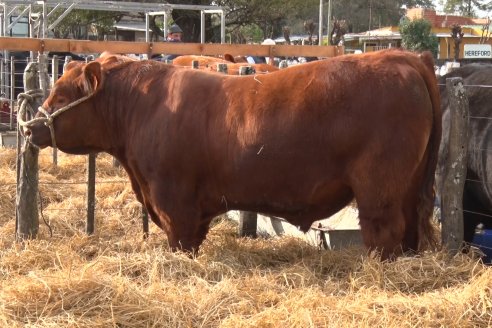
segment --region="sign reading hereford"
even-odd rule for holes
[[[489,44],[465,44],[464,47],[464,58],[492,58],[491,45]]]

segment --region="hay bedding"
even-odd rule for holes
[[[237,239],[235,225],[226,219],[217,219],[196,259],[168,252],[165,235],[152,224],[150,238],[143,242],[141,236],[140,205],[136,202],[123,171],[112,168],[109,156],[98,156],[98,176],[97,195],[96,234],[90,238],[84,235],[85,186],[77,184],[41,184],[44,215],[53,228],[53,237],[49,237],[48,229],[41,223],[39,239],[23,244],[14,243],[15,154],[12,150],[1,149],[0,157],[0,327],[290,327],[486,327],[492,325],[492,271],[471,256],[458,255],[448,259],[444,253],[427,253],[417,257],[403,258],[391,263],[382,263],[369,256],[361,249],[351,249],[340,252],[319,251],[299,240],[287,237],[264,240]],[[49,151],[40,153],[41,181],[54,183],[85,180],[86,158],[61,155],[58,168],[50,166]]]

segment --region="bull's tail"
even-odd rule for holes
[[[434,190],[435,172],[438,160],[438,152],[440,144],[442,131],[442,116],[439,91],[434,70],[434,61],[431,52],[425,52],[420,55],[424,68],[419,70],[426,84],[433,109],[433,124],[426,151],[427,155],[427,161],[424,173],[424,178],[419,195],[419,201],[417,209],[418,217],[419,241],[419,249],[434,248],[437,244],[437,236],[432,221],[435,194]]]

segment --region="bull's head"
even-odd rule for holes
[[[55,84],[33,121],[27,123],[24,127],[25,136],[34,144],[42,148],[55,144],[63,151],[70,153],[81,154],[99,150],[98,143],[101,139],[101,120],[97,112],[95,97],[102,87],[102,71],[100,62],[92,62],[87,64],[78,62],[71,62],[67,66],[63,75]]]

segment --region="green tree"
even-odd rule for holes
[[[272,0],[268,1],[260,0],[223,0],[215,2],[230,9],[227,14],[228,27],[232,30],[238,29],[251,24],[258,26],[262,32],[261,39],[276,37],[282,35],[283,27],[287,25],[291,27],[292,34],[303,33],[302,21],[310,19],[317,20],[319,5],[319,1],[313,0]]]
[[[444,3],[444,11],[447,13],[458,13],[464,16],[471,17],[475,17],[477,13],[477,10],[488,11],[492,10],[492,1],[474,0],[446,0]]]
[[[121,13],[85,10],[76,10],[71,11],[53,30],[53,33],[56,38],[61,38],[88,39],[88,31],[92,31],[97,38],[99,40],[103,39],[104,35],[110,32],[115,22],[119,20],[121,16]],[[50,24],[64,12],[64,10],[60,9],[48,20]]]
[[[405,7],[410,8],[418,6],[429,8],[434,8],[433,0],[332,0],[333,13],[333,17],[339,20],[344,20],[348,22],[352,32],[363,32],[368,30],[386,26],[396,26],[405,14]]]
[[[431,33],[431,26],[430,22],[425,19],[420,19],[411,21],[407,19],[402,19],[399,26],[400,32],[402,39],[402,43],[403,47],[409,50],[421,52],[422,51],[428,50],[432,52],[434,56],[437,56],[438,45],[438,41],[436,36]]]

